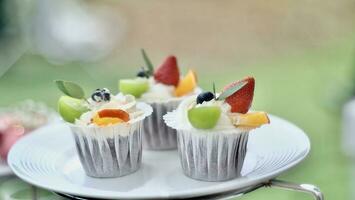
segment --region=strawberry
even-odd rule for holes
[[[177,64],[177,60],[175,56],[170,56],[166,58],[166,59],[163,63],[156,71],[154,74],[154,79],[158,82],[168,85],[174,85],[175,87],[178,85],[180,77],[178,65]]]
[[[228,85],[224,88],[224,91],[238,84],[243,81],[244,81],[248,82],[242,88],[230,96],[225,99],[225,100],[231,107],[231,112],[238,113],[243,113],[243,114],[247,113],[249,109],[251,106],[254,94],[255,81],[253,77],[247,77],[239,81],[237,81]]]

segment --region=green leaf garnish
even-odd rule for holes
[[[70,81],[60,80],[55,80],[55,82],[58,88],[65,94],[71,97],[79,99],[83,99],[85,95],[84,92],[84,91],[79,85],[75,83]]]
[[[232,87],[229,88],[221,93],[217,99],[218,100],[223,100],[234,94],[236,92],[242,88],[247,84],[247,81],[243,81],[241,82],[240,82]]]
[[[144,49],[141,49],[141,52],[146,65],[148,69],[148,74],[151,75],[154,73],[154,68],[152,63],[151,62]]]
[[[215,100],[217,100],[216,97],[216,91],[215,82],[213,82],[213,93],[215,97]]]

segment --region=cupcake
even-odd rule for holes
[[[177,109],[165,115],[164,120],[168,126],[177,130],[178,150],[183,171],[185,175],[194,179],[205,181],[226,181],[240,176],[247,150],[248,137],[249,131],[259,127],[270,122],[266,112],[248,112],[252,103],[255,83],[254,78],[248,77],[240,81],[237,81],[225,87],[219,96],[211,92],[202,92],[197,96],[193,96],[186,99],[179,105]]]
[[[165,124],[163,120],[163,115],[177,108],[178,104],[185,98],[198,93],[197,80],[195,72],[191,69],[184,77],[180,77],[176,56],[168,56],[164,62],[155,70],[154,69],[144,50],[141,51],[147,67],[138,72],[137,77],[133,79],[123,79],[119,81],[119,90],[124,94],[129,94],[134,95],[137,99],[139,101],[145,102],[151,105],[153,109],[153,114],[145,119],[143,123],[143,146],[145,149],[156,150],[161,150],[176,149],[177,145],[176,131]]]
[[[83,91],[79,86],[71,82],[63,81],[57,81],[58,87],[67,95],[61,97],[58,102],[58,109],[61,116],[69,125],[73,134],[78,155],[82,166],[85,172],[89,176],[99,178],[109,178],[118,177],[130,174],[138,170],[141,166],[142,152],[142,123],[144,119],[151,114],[152,110],[150,106],[144,103],[137,103],[134,96],[120,94],[113,96],[108,89],[98,89],[93,93],[89,99],[85,99]]]

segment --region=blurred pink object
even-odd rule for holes
[[[7,160],[7,155],[10,149],[15,142],[23,136],[40,127],[50,122],[54,121],[58,116],[49,108],[44,104],[39,102],[35,102],[31,100],[26,100],[26,101],[18,103],[12,106],[5,108],[0,108],[0,160]]]
[[[1,116],[3,117],[0,117],[0,157],[5,160],[7,159],[7,155],[10,149],[15,142],[25,134],[25,129],[19,122],[14,119],[10,117],[5,116]]]

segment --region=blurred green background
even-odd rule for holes
[[[74,32],[81,27],[79,22],[69,30],[61,32],[61,23],[51,20],[47,22],[38,16],[45,1],[37,1],[31,0],[24,5],[18,1],[10,5],[17,9],[15,13],[1,12],[0,26],[3,31],[0,40],[0,74],[0,106],[9,106],[15,102],[27,99],[42,101],[54,107],[60,94],[53,83],[54,79],[74,80],[82,85],[88,93],[99,87],[107,87],[117,93],[117,80],[124,77],[133,77],[143,62],[139,53],[140,48],[145,48],[155,65],[159,64],[167,54],[174,54],[178,57],[180,68],[185,72],[191,67],[197,71],[200,85],[205,89],[211,89],[213,80],[219,88],[228,83],[247,75],[256,76],[256,90],[253,107],[285,118],[301,127],[309,135],[312,145],[311,155],[301,164],[280,177],[289,181],[314,184],[320,187],[327,199],[351,199],[351,182],[355,177],[351,177],[351,159],[344,156],[341,147],[341,124],[340,111],[344,96],[351,96],[353,75],[355,64],[355,29],[354,25],[355,9],[355,2],[346,0],[336,1],[305,0],[295,1],[234,1],[230,0],[220,1],[205,0],[187,1],[165,1],[161,0],[141,1],[136,0],[130,1],[73,1],[65,0],[61,8],[79,3],[81,11],[109,23],[108,27],[119,29],[113,36],[108,33],[108,37],[96,37],[97,43],[93,43],[94,39],[73,45],[59,46],[66,42],[70,44],[75,43],[70,37],[52,45],[42,45],[50,40],[45,34],[81,34],[85,38],[93,32]],[[311,199],[308,195],[287,191],[272,189],[262,189],[240,198],[247,200],[276,199]],[[107,38],[115,38],[113,47],[108,52],[96,44],[105,43]],[[48,23],[58,27],[55,32],[46,32],[42,25]],[[93,52],[103,53],[101,57],[93,59]],[[70,57],[72,51],[79,51],[78,56]],[[79,16],[69,15],[68,21]],[[7,1],[0,0],[4,6]],[[51,8],[49,3],[45,8]]]

